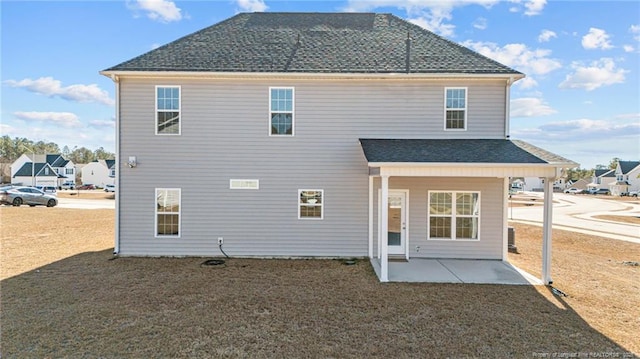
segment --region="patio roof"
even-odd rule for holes
[[[578,164],[565,158],[522,141],[514,141],[502,139],[360,139],[361,146],[369,163],[415,163],[498,164],[578,166]]]

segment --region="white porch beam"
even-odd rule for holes
[[[552,284],[551,273],[552,236],[552,223],[553,217],[552,213],[553,203],[553,187],[554,177],[545,177],[544,192],[543,228],[542,260],[542,278],[544,285]]]
[[[369,176],[369,188],[368,211],[368,252],[369,258],[373,258],[373,218],[374,213],[373,209],[374,199],[374,185],[373,176]]]
[[[381,213],[381,239],[380,243],[381,251],[381,269],[380,282],[388,282],[388,206],[389,184],[389,176],[383,176],[381,178],[381,198],[379,210]]]

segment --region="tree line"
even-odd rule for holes
[[[97,160],[115,159],[115,154],[104,150],[103,146],[93,150],[83,147],[76,146],[72,149],[65,145],[61,150],[58,144],[51,142],[39,141],[35,142],[26,138],[22,138],[16,137],[12,139],[7,134],[0,138],[0,163],[12,163],[23,154],[31,154],[32,152],[36,154],[61,154],[66,159],[70,160],[76,164],[88,163]]]

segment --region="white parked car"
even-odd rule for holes
[[[71,190],[75,189],[75,183],[70,181],[66,181],[68,182],[64,182],[61,186],[60,189],[67,190]]]
[[[107,192],[115,192],[115,185],[111,184],[106,184],[108,185],[105,185],[104,191]]]
[[[583,191],[580,189],[574,188],[571,188],[564,190],[564,193],[575,194],[580,193]]]
[[[57,191],[55,186],[48,186],[38,185],[34,187],[45,193],[53,195],[57,195]]]

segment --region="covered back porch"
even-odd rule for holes
[[[380,281],[521,284],[551,284],[551,236],[553,183],[564,168],[576,167],[576,163],[520,141],[499,140],[366,139],[360,139],[369,168],[369,256]],[[508,242],[507,209],[509,181],[513,177],[544,177],[544,215],[542,255],[542,278],[536,279],[507,262]],[[410,223],[404,209],[421,212],[413,215],[415,224]],[[403,183],[413,183],[412,197],[404,187]],[[422,202],[408,206],[411,197]],[[443,203],[439,203],[438,195],[445,198]],[[421,250],[420,246],[438,250]],[[422,186],[414,184],[424,182]],[[481,196],[483,208],[481,213]]]

